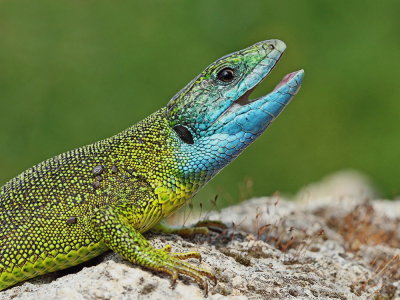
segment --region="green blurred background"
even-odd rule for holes
[[[218,193],[223,205],[247,196],[249,177],[253,181],[252,196],[268,195],[276,191],[292,193],[304,185],[334,171],[349,168],[360,170],[370,177],[384,197],[391,198],[399,194],[400,112],[400,1],[366,1],[261,1],[213,0],[191,1],[58,1],[28,1],[0,1],[0,185],[30,166],[57,154],[113,135],[165,105],[169,99],[206,66],[219,57],[265,39],[276,38],[284,40],[288,46],[286,54],[272,74],[255,92],[255,96],[267,93],[287,73],[302,68],[306,71],[303,87],[293,102],[264,135],[237,160],[228,167],[199,195],[200,201],[207,201]]]

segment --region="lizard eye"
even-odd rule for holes
[[[173,127],[174,130],[178,135],[182,141],[188,144],[192,144],[194,143],[192,134],[191,133],[187,127],[181,125],[177,125]]]
[[[218,72],[217,76],[218,80],[219,80],[225,83],[228,83],[234,80],[235,78],[235,72],[232,68],[226,67]]]

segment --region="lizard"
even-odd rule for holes
[[[248,146],[259,137],[286,106],[301,86],[304,71],[300,70],[286,75],[271,93],[256,99],[249,99],[249,95],[262,80],[269,74],[281,57],[286,47],[283,41],[274,39],[260,42],[249,47],[218,59],[169,100],[167,105],[136,124],[110,138],[58,155],[34,166],[8,182],[0,189],[0,291],[33,277],[74,266],[91,259],[111,249],[129,261],[145,268],[170,275],[173,286],[180,275],[185,275],[195,280],[207,295],[209,280],[216,282],[216,276],[210,271],[185,261],[189,258],[201,259],[201,254],[196,251],[173,253],[170,244],[161,249],[156,249],[142,234],[149,230],[179,233],[179,229],[171,229],[161,221],[189,201],[199,190]],[[207,233],[207,227],[191,228],[191,233]]]

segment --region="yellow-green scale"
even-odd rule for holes
[[[47,254],[39,256],[33,255],[24,260],[20,265],[4,269],[0,274],[0,291],[19,282],[41,275],[63,269],[80,264],[101,254],[108,249],[101,241],[97,243],[92,243],[88,246],[81,247],[77,250],[65,249],[67,254],[59,253],[54,256]]]
[[[179,166],[185,162],[185,157],[177,157],[173,147],[179,147],[179,141],[164,118],[165,110],[161,110],[114,137],[62,154],[33,167],[12,180],[0,189],[0,290],[19,282],[39,275],[77,265],[102,253],[109,248],[96,236],[90,223],[93,215],[104,207],[124,199],[129,199],[135,208],[135,213],[129,216],[129,223],[139,232],[145,232],[178,207],[182,206],[195,192],[190,179],[183,180]]]

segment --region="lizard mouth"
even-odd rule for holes
[[[253,87],[247,91],[235,101],[232,103],[235,105],[244,106],[256,101],[259,100],[263,99],[265,96],[253,99],[249,99],[249,98],[251,94],[255,89],[262,81],[261,79],[259,83],[258,83]],[[284,76],[284,77],[275,87],[272,91],[271,93],[275,92],[286,85],[289,85],[299,74],[303,72],[303,70],[299,70],[288,74]],[[294,95],[297,93],[298,89],[297,87],[296,92],[292,94]],[[300,87],[299,84],[298,87]]]

